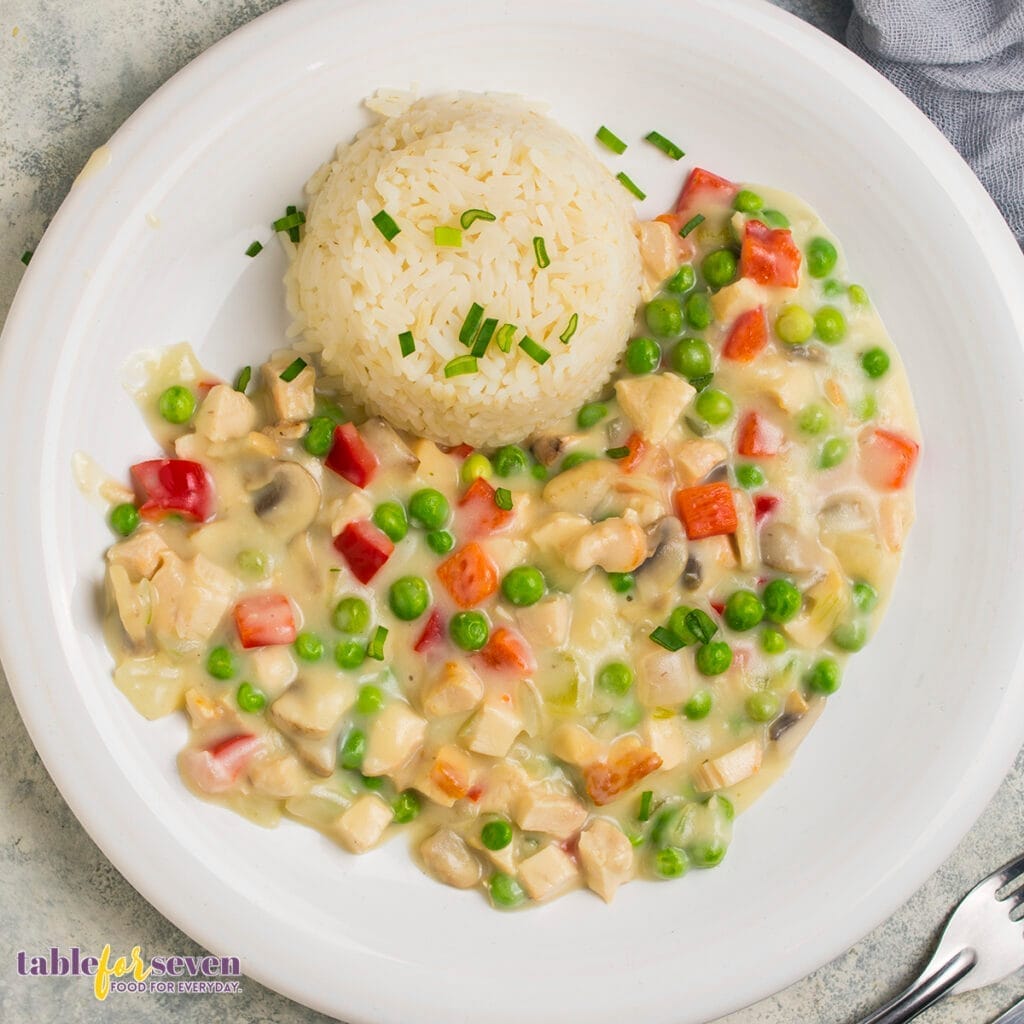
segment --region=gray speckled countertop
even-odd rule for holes
[[[21,253],[35,244],[87,158],[152,91],[214,41],[277,4],[273,0],[0,0],[0,317],[6,315],[22,273]],[[97,950],[109,941],[117,950],[140,944],[147,955],[201,952],[195,943],[177,930],[132,889],[89,838],[60,797],[33,748],[4,681],[0,688],[0,923],[0,1019],[11,1022],[172,1021],[182,1024],[218,1019],[286,1024],[326,1019],[246,979],[238,995],[118,995],[98,1004],[86,979],[25,979],[16,974],[16,950],[46,950],[52,945]],[[783,992],[728,1017],[721,1024],[789,1024],[809,1022],[848,1024],[906,983],[921,966],[948,911],[973,882],[1020,850],[1024,833],[1024,755],[978,822],[949,860],[899,912],[837,960]],[[1024,976],[1020,972],[997,986],[940,1003],[920,1019],[927,1024],[984,1024],[1024,993]],[[848,0],[775,0],[834,36],[841,37],[849,14]]]

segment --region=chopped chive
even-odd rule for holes
[[[494,499],[494,503],[498,508],[509,512],[513,507],[512,495],[508,488],[500,487],[495,490]]]
[[[245,254],[251,258],[257,256],[263,249],[262,243],[257,240],[252,242],[249,247],[245,250]]]
[[[301,225],[305,223],[305,214],[300,211],[289,209],[293,211],[288,213],[284,216],[274,221],[272,225],[273,229],[278,232],[295,230]]]
[[[290,240],[294,243],[298,243],[300,240],[300,234],[298,224],[287,229]],[[286,206],[286,215],[291,216],[297,214],[297,207],[293,205]]]
[[[252,374],[252,367],[247,365],[239,372],[234,385],[234,390],[241,393],[245,392],[251,380]]]
[[[653,798],[653,791],[642,791],[639,809],[637,817],[641,821],[645,821],[649,820],[651,814]]]
[[[691,633],[703,644],[707,644],[718,630],[717,624],[703,610],[695,609],[687,613],[684,620],[686,628]]]
[[[656,131],[652,131],[645,136],[645,139],[672,159],[677,160],[681,159],[685,154],[682,149],[665,137]]]
[[[550,353],[543,347],[526,335],[519,343],[519,347],[529,356],[539,364],[543,365],[550,357]]]
[[[491,222],[496,221],[496,216],[488,210],[472,208],[463,212],[460,218],[460,224],[463,229],[468,229],[475,221],[480,220]]]
[[[560,341],[564,344],[568,344],[570,340],[577,330],[578,322],[578,314],[574,312],[571,316],[565,329],[559,336]]]
[[[712,382],[714,375],[713,373],[709,373],[690,379],[689,382],[698,392],[702,391]]]
[[[680,650],[684,645],[680,639],[667,628],[659,626],[653,630],[649,638],[655,643],[667,650],[673,652]]]
[[[478,367],[476,358],[471,355],[462,355],[451,360],[444,366],[444,377],[449,378],[477,372]]]
[[[33,251],[27,250],[21,255],[21,262],[26,266],[28,266],[31,260],[33,255]]]
[[[399,340],[400,350],[403,358],[411,354],[415,351],[415,341],[411,332],[406,331],[399,334]]]
[[[380,210],[371,220],[388,242],[391,241],[399,234],[401,230],[393,218],[384,210]]]
[[[626,458],[631,454],[631,449],[627,446],[608,448],[605,453],[609,459],[617,460]]]
[[[550,265],[550,260],[546,251],[546,244],[544,238],[540,236],[533,237],[533,245],[536,261],[539,268],[543,269]]]
[[[483,318],[484,311],[484,307],[475,302],[471,306],[460,331],[458,337],[460,342],[468,347],[472,346]]]
[[[482,324],[471,352],[472,357],[479,358],[484,355],[493,335],[494,335],[498,322],[497,318],[488,318]]]
[[[617,155],[621,155],[628,148],[626,143],[624,142],[606,127],[602,125],[596,132],[596,139]]]
[[[307,365],[306,361],[298,356],[293,362],[289,364],[279,376],[282,381],[289,382],[293,381],[302,371]]]
[[[624,172],[619,172],[616,176],[617,180],[632,194],[639,200],[642,201],[646,198],[646,193],[641,190]]]
[[[388,628],[379,625],[367,645],[366,652],[367,656],[381,662],[384,658],[384,647],[388,634]]]
[[[434,242],[435,246],[444,247],[460,247],[462,244],[462,233],[460,229],[447,226],[435,226],[434,231]]]
[[[508,353],[511,349],[513,337],[518,329],[517,325],[511,324],[505,324],[498,330],[495,341],[498,347],[503,353]]]
[[[681,237],[685,237],[705,220],[704,214],[697,214],[687,222],[682,228],[679,233]]]

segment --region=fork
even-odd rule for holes
[[[1024,966],[1024,920],[1010,918],[1012,911],[1024,902],[1024,886],[1015,887],[1024,875],[1024,854],[1020,854],[978,883],[958,904],[945,927],[933,957],[917,979],[906,989],[858,1024],[901,1024],[910,1020],[941,998],[953,992],[966,992],[994,983]]]

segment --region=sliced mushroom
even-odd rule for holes
[[[253,511],[257,518],[280,539],[287,541],[309,527],[316,517],[319,510],[321,493],[318,484],[304,468],[293,462],[284,462],[277,465],[270,480],[253,493]]]
[[[687,559],[682,576],[682,583],[685,589],[692,591],[696,591],[701,587],[703,580],[703,569],[701,561],[694,554],[690,554]]]
[[[822,563],[822,553],[818,545],[810,538],[788,523],[772,522],[763,527],[760,533],[760,544],[761,556],[765,564],[781,571],[799,574],[810,572]]]
[[[538,435],[531,442],[531,450],[534,456],[543,467],[550,467],[557,461],[566,450],[573,439],[573,436]]]
[[[808,704],[806,711],[800,714],[788,710],[773,723],[769,731],[770,739],[775,743],[778,753],[783,757],[790,757],[806,736],[824,709],[827,702],[825,699],[815,699]]]
[[[679,519],[673,516],[666,516],[648,532],[649,549],[652,553],[636,572],[637,593],[643,601],[654,601],[677,583],[685,570],[688,562],[688,543]]]
[[[720,482],[728,479],[728,466],[724,463],[715,467],[702,478],[700,484],[706,484]]]
[[[874,517],[868,501],[861,495],[854,491],[832,496],[822,508],[818,518],[820,533],[842,533],[867,529],[873,525]]]
[[[394,428],[384,418],[372,417],[359,426],[360,435],[380,461],[382,467],[403,466],[413,470],[419,466],[420,461]]]

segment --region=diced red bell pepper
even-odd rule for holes
[[[443,562],[437,569],[437,575],[456,604],[465,609],[477,606],[497,591],[499,583],[498,569],[492,560],[478,543],[470,542]]]
[[[755,522],[759,524],[779,506],[781,500],[777,497],[772,495],[759,495],[754,500]]]
[[[394,550],[394,544],[387,535],[368,520],[357,520],[347,524],[333,542],[335,549],[342,555],[353,574],[363,584],[369,583],[383,565],[387,562]]]
[[[276,593],[261,593],[243,599],[235,605],[234,617],[239,637],[243,647],[247,649],[257,647],[290,644],[296,639],[297,629],[290,600],[284,595]]]
[[[873,488],[884,491],[895,491],[904,487],[908,480],[916,463],[919,451],[918,443],[901,434],[881,428],[871,428],[862,434],[859,441],[860,453],[860,473]]]
[[[675,207],[677,215],[686,215],[705,203],[725,204],[731,202],[738,191],[738,186],[732,182],[702,168],[696,166],[691,172],[680,193]]]
[[[263,742],[258,736],[251,734],[240,734],[219,742],[208,749],[200,750],[192,748],[184,751],[181,756],[180,764],[183,775],[203,792],[213,794],[225,792],[233,786]]]
[[[191,520],[207,521],[215,512],[215,497],[213,481],[206,469],[198,462],[181,459],[155,459],[136,464],[131,467],[131,474],[143,499],[139,512],[145,519],[156,520],[177,513]]]
[[[768,330],[764,307],[758,307],[741,313],[733,323],[722,349],[722,356],[735,362],[746,363],[752,362],[768,344]]]
[[[414,645],[414,651],[418,653],[426,653],[444,639],[444,622],[437,608],[433,608],[421,633]]]
[[[473,446],[463,443],[458,445],[447,447],[443,449],[446,453],[460,459],[465,459],[474,452]]]
[[[356,427],[350,423],[336,425],[332,446],[325,460],[327,466],[354,485],[364,489],[372,480],[379,465],[379,459],[363,439]]]
[[[740,422],[737,435],[737,452],[741,455],[751,457],[771,457],[777,455],[784,441],[784,433],[780,428],[755,411],[749,411]]]
[[[793,288],[798,287],[801,255],[789,229],[773,229],[754,218],[746,223],[741,249],[740,264],[740,276],[752,279],[760,284]]]
[[[640,432],[633,432],[627,439],[625,445],[629,450],[629,454],[619,462],[621,468],[628,473],[636,469],[647,453],[648,447],[647,443]]]
[[[720,618],[723,614],[725,609],[725,603],[720,601],[713,600],[709,600],[709,605]]]
[[[495,503],[495,490],[483,477],[477,477],[458,502],[458,514],[462,533],[469,537],[479,537],[500,531],[508,527],[514,518],[514,511],[499,508]]]
[[[480,657],[487,666],[495,671],[515,673],[519,675],[529,676],[536,672],[537,665],[532,651],[526,640],[517,631],[504,627],[499,627],[490,637],[487,643],[480,653]]]
[[[684,525],[688,538],[694,540],[736,532],[738,521],[731,489],[724,481],[682,488],[675,493],[676,511]]]

